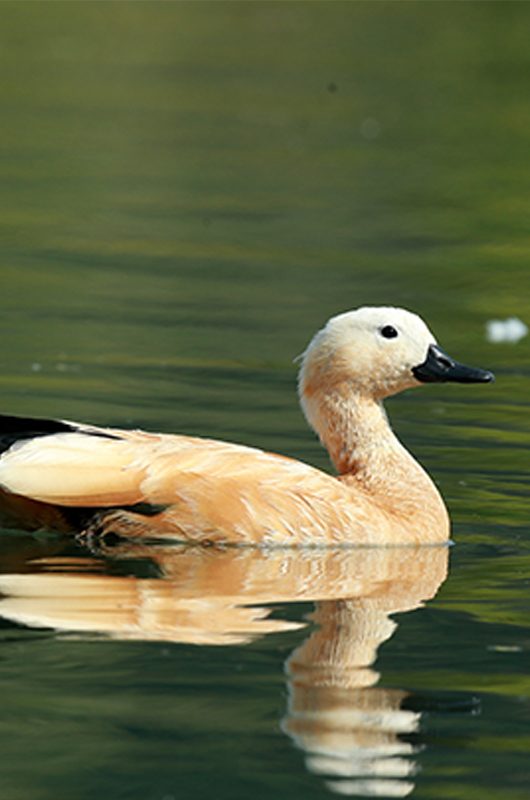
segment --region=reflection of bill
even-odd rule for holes
[[[281,727],[305,753],[307,769],[325,777],[328,788],[340,794],[395,797],[405,796],[413,790],[414,747],[399,737],[417,730],[420,713],[401,708],[406,692],[375,687],[380,675],[372,668],[380,645],[391,636],[397,624],[388,615],[411,610],[434,595],[447,574],[448,549],[444,547],[276,550],[126,546],[115,552],[122,559],[133,558],[149,559],[163,577],[143,578],[103,574],[104,561],[55,557],[33,563],[32,572],[0,576],[0,615],[23,624],[69,631],[100,633],[121,639],[155,640],[201,644],[243,644],[266,634],[300,627],[300,623],[270,618],[269,604],[308,601],[317,603],[312,618],[317,627],[286,661],[289,695],[288,710]]]

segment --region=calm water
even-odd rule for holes
[[[426,317],[448,352],[497,372],[494,386],[427,387],[389,402],[393,426],[439,483],[451,512],[456,547],[445,549],[288,554],[126,548],[89,554],[68,541],[7,531],[0,537],[0,681],[2,688],[0,787],[9,800],[124,798],[129,800],[323,798],[335,795],[432,798],[528,798],[530,779],[530,540],[528,531],[530,338],[515,345],[490,345],[483,334],[486,320],[515,315],[530,322],[529,218],[530,208],[529,4],[517,3],[3,3],[1,9],[0,254],[3,409],[12,413],[45,415],[220,437],[281,451],[327,469],[327,460],[297,410],[293,359],[328,316],[364,303],[405,305]]]

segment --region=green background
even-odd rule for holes
[[[528,4],[507,2],[107,2],[2,2],[0,7],[0,323],[3,406],[5,411],[219,437],[270,448],[327,468],[327,461],[297,408],[293,359],[330,315],[364,304],[400,304],[423,315],[452,356],[494,370],[498,381],[489,387],[432,387],[391,400],[388,411],[400,436],[436,479],[451,511],[455,540],[449,578],[433,603],[405,617],[380,654],[381,683],[440,699],[455,692],[467,711],[426,715],[415,798],[522,798],[527,796],[530,705],[528,601],[530,560],[528,529],[530,341],[496,346],[485,341],[485,321],[514,315],[530,323],[530,137]],[[304,770],[303,758],[279,727],[286,703],[283,662],[305,634],[289,632],[246,647],[219,648],[71,639],[6,622],[2,632],[0,740],[3,752],[0,785],[11,800],[102,797],[153,800],[194,797],[317,798],[330,796],[322,780]],[[4,536],[2,572],[32,569],[25,559],[57,550],[57,542]],[[276,612],[300,620],[310,607],[302,603]]]

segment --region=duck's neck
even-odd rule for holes
[[[328,452],[341,480],[348,485],[365,490],[377,505],[403,521],[414,521],[414,528],[419,524],[438,527],[440,532],[448,533],[447,511],[433,482],[425,471],[403,446],[391,429],[382,403],[366,395],[353,393],[350,387],[337,387],[336,391],[304,400],[304,406],[308,417]]]
[[[391,429],[382,404],[361,395],[351,395],[345,399],[340,391],[318,399],[317,415],[312,415],[312,422],[337,471],[341,475],[364,473],[369,466],[375,473],[385,460],[404,449]]]

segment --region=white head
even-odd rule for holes
[[[313,338],[303,355],[299,378],[299,391],[304,410],[309,417],[307,405],[311,397],[317,394],[340,391],[342,397],[351,392],[379,400],[423,382],[444,381],[481,382],[493,379],[492,373],[459,365],[439,348],[433,335],[421,318],[405,309],[390,307],[363,307],[333,317]]]

